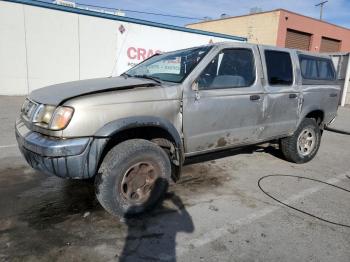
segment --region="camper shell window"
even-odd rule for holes
[[[333,64],[331,60],[326,58],[306,55],[299,55],[300,71],[301,69],[302,78],[308,80],[328,81],[332,81],[335,80],[335,73]]]

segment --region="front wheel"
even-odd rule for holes
[[[281,141],[281,149],[286,159],[292,162],[297,163],[305,163],[313,159],[318,151],[320,146],[321,136],[321,132],[319,127],[314,119],[306,118],[301,123],[298,128],[295,132],[291,137],[283,138]]]
[[[96,179],[96,196],[102,206],[111,214],[121,217],[140,213],[153,206],[166,191],[171,175],[171,164],[168,156],[165,151],[154,143],[141,139],[132,139],[121,143],[112,148],[106,155],[99,169]]]

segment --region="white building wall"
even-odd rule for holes
[[[45,86],[57,83],[70,81],[79,79],[79,46],[78,15],[74,14],[29,6],[24,6],[27,55],[29,91]]]
[[[0,94],[11,95],[22,95],[28,93],[28,91],[26,57],[26,51],[24,25],[24,9],[22,5],[15,5],[11,3],[0,1]]]
[[[0,1],[0,95],[24,95],[36,89],[49,85],[64,82],[90,78],[103,77],[120,74],[135,64],[140,62],[157,51],[168,51],[220,41],[228,39],[143,25],[129,22],[125,22],[44,8],[9,2]]]
[[[106,77],[111,75],[117,58],[117,40],[119,31],[118,30],[118,22],[111,20],[79,15],[80,50],[80,79],[83,79],[99,77]]]

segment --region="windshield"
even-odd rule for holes
[[[136,77],[151,78],[166,81],[178,83],[182,82],[187,76],[201,60],[208,52],[212,46],[205,46],[193,48],[172,52],[156,55],[141,63],[129,70],[124,74],[132,77]]]

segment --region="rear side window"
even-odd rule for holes
[[[335,78],[335,74],[331,59],[314,57],[310,56],[303,55],[299,55],[300,66],[303,79],[318,80],[334,80]]]
[[[287,52],[269,50],[265,50],[265,57],[267,69],[268,80],[270,85],[291,85],[293,82],[293,70],[291,58],[289,53]]]

